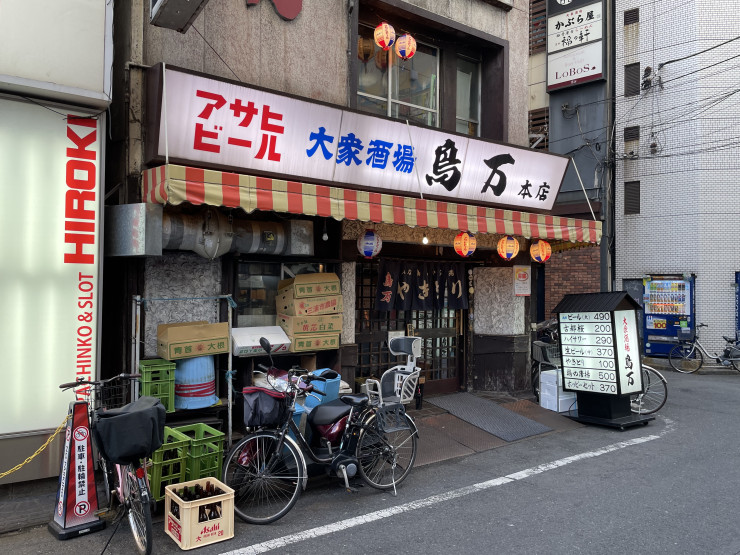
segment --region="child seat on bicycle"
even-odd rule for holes
[[[390,339],[389,344],[389,351],[395,356],[407,355],[406,365],[397,365],[384,372],[379,381],[374,379],[366,379],[366,386],[367,392],[371,403],[380,406],[389,403],[397,403],[408,404],[413,400],[416,390],[421,369],[416,366],[416,359],[421,356],[422,338],[403,336]]]
[[[96,409],[92,429],[95,443],[102,456],[107,460],[115,464],[127,464],[134,463],[156,451],[164,442],[164,433],[166,410],[160,400],[154,397],[144,396],[135,401],[117,409]]]

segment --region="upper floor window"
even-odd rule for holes
[[[393,48],[387,51],[382,50],[375,44],[373,36],[374,28],[362,25],[359,29],[358,48],[358,65],[357,104],[358,109],[380,115],[403,119],[434,127],[439,127],[438,95],[439,81],[439,58],[437,48],[417,42],[417,52],[410,60],[403,60],[397,56]]]
[[[480,62],[458,57],[457,61],[456,92],[456,132],[479,137],[480,103]]]

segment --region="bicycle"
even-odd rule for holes
[[[286,371],[275,369],[270,356],[270,368],[258,365],[266,374],[272,390],[257,387],[245,388],[245,422],[248,434],[234,446],[226,457],[223,473],[223,482],[234,490],[235,513],[247,523],[266,524],[277,521],[291,511],[307,482],[306,454],[311,461],[324,467],[328,473],[343,478],[346,489],[353,492],[348,479],[358,473],[366,484],[380,490],[394,489],[407,477],[416,458],[418,430],[412,418],[405,413],[404,403],[413,399],[418,371],[380,381],[381,386],[391,383],[400,386],[400,396],[388,395],[386,387],[379,387],[377,401],[371,402],[372,394],[347,394],[336,400],[315,406],[308,415],[305,435],[294,420],[297,399],[310,395],[322,394],[310,382],[326,380],[297,369]],[[261,337],[260,343],[269,356],[271,349],[266,339]],[[420,338],[393,338],[417,340],[420,350]]]
[[[669,362],[672,368],[681,373],[693,373],[699,370],[703,366],[705,357],[725,366],[730,366],[735,370],[740,372],[740,342],[737,338],[723,337],[727,344],[722,355],[715,354],[710,355],[699,340],[698,333],[698,328],[708,326],[705,324],[701,323],[696,326],[697,330],[693,335],[693,337],[681,338],[679,343],[673,347],[669,353]]]
[[[549,343],[544,341],[534,340],[532,344],[531,381],[533,395],[538,402],[540,395],[540,375],[542,371],[553,370],[560,370],[560,360],[561,356],[559,343]]]
[[[642,364],[642,374],[643,392],[631,396],[630,401],[631,412],[638,414],[651,414],[656,412],[664,406],[667,400],[668,393],[667,382],[663,375],[655,369],[649,366]]]
[[[108,379],[93,381],[77,381],[59,385],[62,390],[72,389],[76,392],[84,387],[86,397],[92,387],[95,408],[91,408],[89,401],[84,401],[90,419],[92,436],[98,450],[97,462],[102,474],[107,508],[101,509],[98,513],[103,514],[112,510],[114,500],[118,501],[121,512],[114,520],[119,522],[127,514],[138,553],[149,555],[152,549],[152,505],[154,501],[151,495],[146,468],[146,458],[163,444],[165,410],[160,401],[153,397],[140,397],[137,401],[115,408],[104,405],[110,404],[109,384],[118,380],[135,380],[141,375],[123,373]]]

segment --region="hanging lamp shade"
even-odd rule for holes
[[[547,261],[551,256],[551,247],[549,243],[545,241],[541,240],[535,240],[530,247],[530,254],[532,259],[537,262],[543,263]]]
[[[367,63],[373,56],[375,50],[375,46],[372,40],[368,38],[360,37],[358,39],[358,57],[363,63]]]
[[[376,28],[374,32],[374,40],[377,45],[384,50],[389,50],[395,42],[396,36],[394,28],[386,22],[381,22]]]
[[[467,232],[461,232],[455,237],[453,245],[456,253],[463,257],[470,257],[476,249],[477,244],[475,236],[472,235]]]
[[[382,247],[382,240],[374,230],[366,229],[364,233],[357,238],[357,247],[360,254],[364,257],[368,259],[375,257],[380,251]]]
[[[407,60],[413,57],[416,52],[417,47],[415,39],[409,34],[405,34],[397,39],[395,49],[398,56],[404,60]]]
[[[500,257],[506,260],[510,260],[517,256],[519,249],[519,244],[516,238],[512,236],[508,235],[498,241],[497,250]]]

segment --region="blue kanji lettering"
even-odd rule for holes
[[[306,151],[309,158],[313,156],[319,146],[321,147],[323,156],[327,161],[331,158],[332,154],[327,148],[326,143],[332,144],[334,141],[334,137],[326,134],[326,130],[322,125],[317,132],[311,132],[308,139],[314,143],[312,147]]]
[[[362,163],[357,154],[362,151],[364,147],[361,140],[356,137],[353,133],[349,133],[349,134],[340,138],[338,145],[337,164],[343,163],[347,166],[349,166],[354,162],[357,166]]]
[[[410,145],[403,145],[399,144],[393,156],[393,165],[398,172],[411,173],[414,164],[413,149]]]
[[[380,140],[371,140],[367,152],[368,156],[365,163],[375,168],[385,169],[387,165],[390,149],[393,145],[393,143]]]

